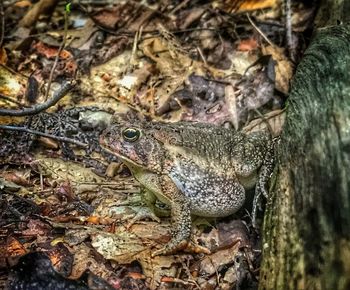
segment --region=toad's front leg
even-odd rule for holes
[[[256,185],[254,198],[253,202],[252,217],[252,224],[255,229],[257,226],[256,219],[257,211],[259,200],[262,194],[266,198],[268,198],[268,184],[274,169],[275,159],[275,148],[277,141],[278,143],[279,138],[276,138],[268,144],[266,152],[264,159],[263,164],[259,172],[258,179]]]
[[[194,245],[194,244],[190,242],[191,230],[191,217],[190,202],[186,196],[180,191],[171,179],[171,178],[165,175],[161,175],[159,180],[162,190],[163,197],[169,201],[171,208],[171,215],[172,237],[170,241],[162,248],[152,253],[152,256],[163,255],[171,254],[180,250],[188,250],[194,252],[198,252],[209,253],[209,250],[198,245]]]

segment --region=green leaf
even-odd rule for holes
[[[65,11],[68,13],[72,12],[71,11],[71,2],[70,2],[66,4],[65,7]]]

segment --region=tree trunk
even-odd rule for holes
[[[299,65],[292,84],[292,88],[287,107],[287,117],[278,151],[278,175],[276,185],[272,191],[265,215],[263,234],[263,257],[259,289],[350,289],[350,25],[339,25],[319,29]]]

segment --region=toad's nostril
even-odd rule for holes
[[[108,141],[111,137],[111,131],[107,129],[108,130],[103,131],[103,132],[100,137],[100,142],[101,144],[105,144],[106,142],[106,138]]]

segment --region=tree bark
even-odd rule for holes
[[[350,289],[350,25],[341,24],[320,29],[316,34],[297,69],[293,82],[288,104],[286,122],[278,149],[278,170],[276,186],[272,191],[265,214],[263,234],[263,258],[261,269],[259,289]]]

